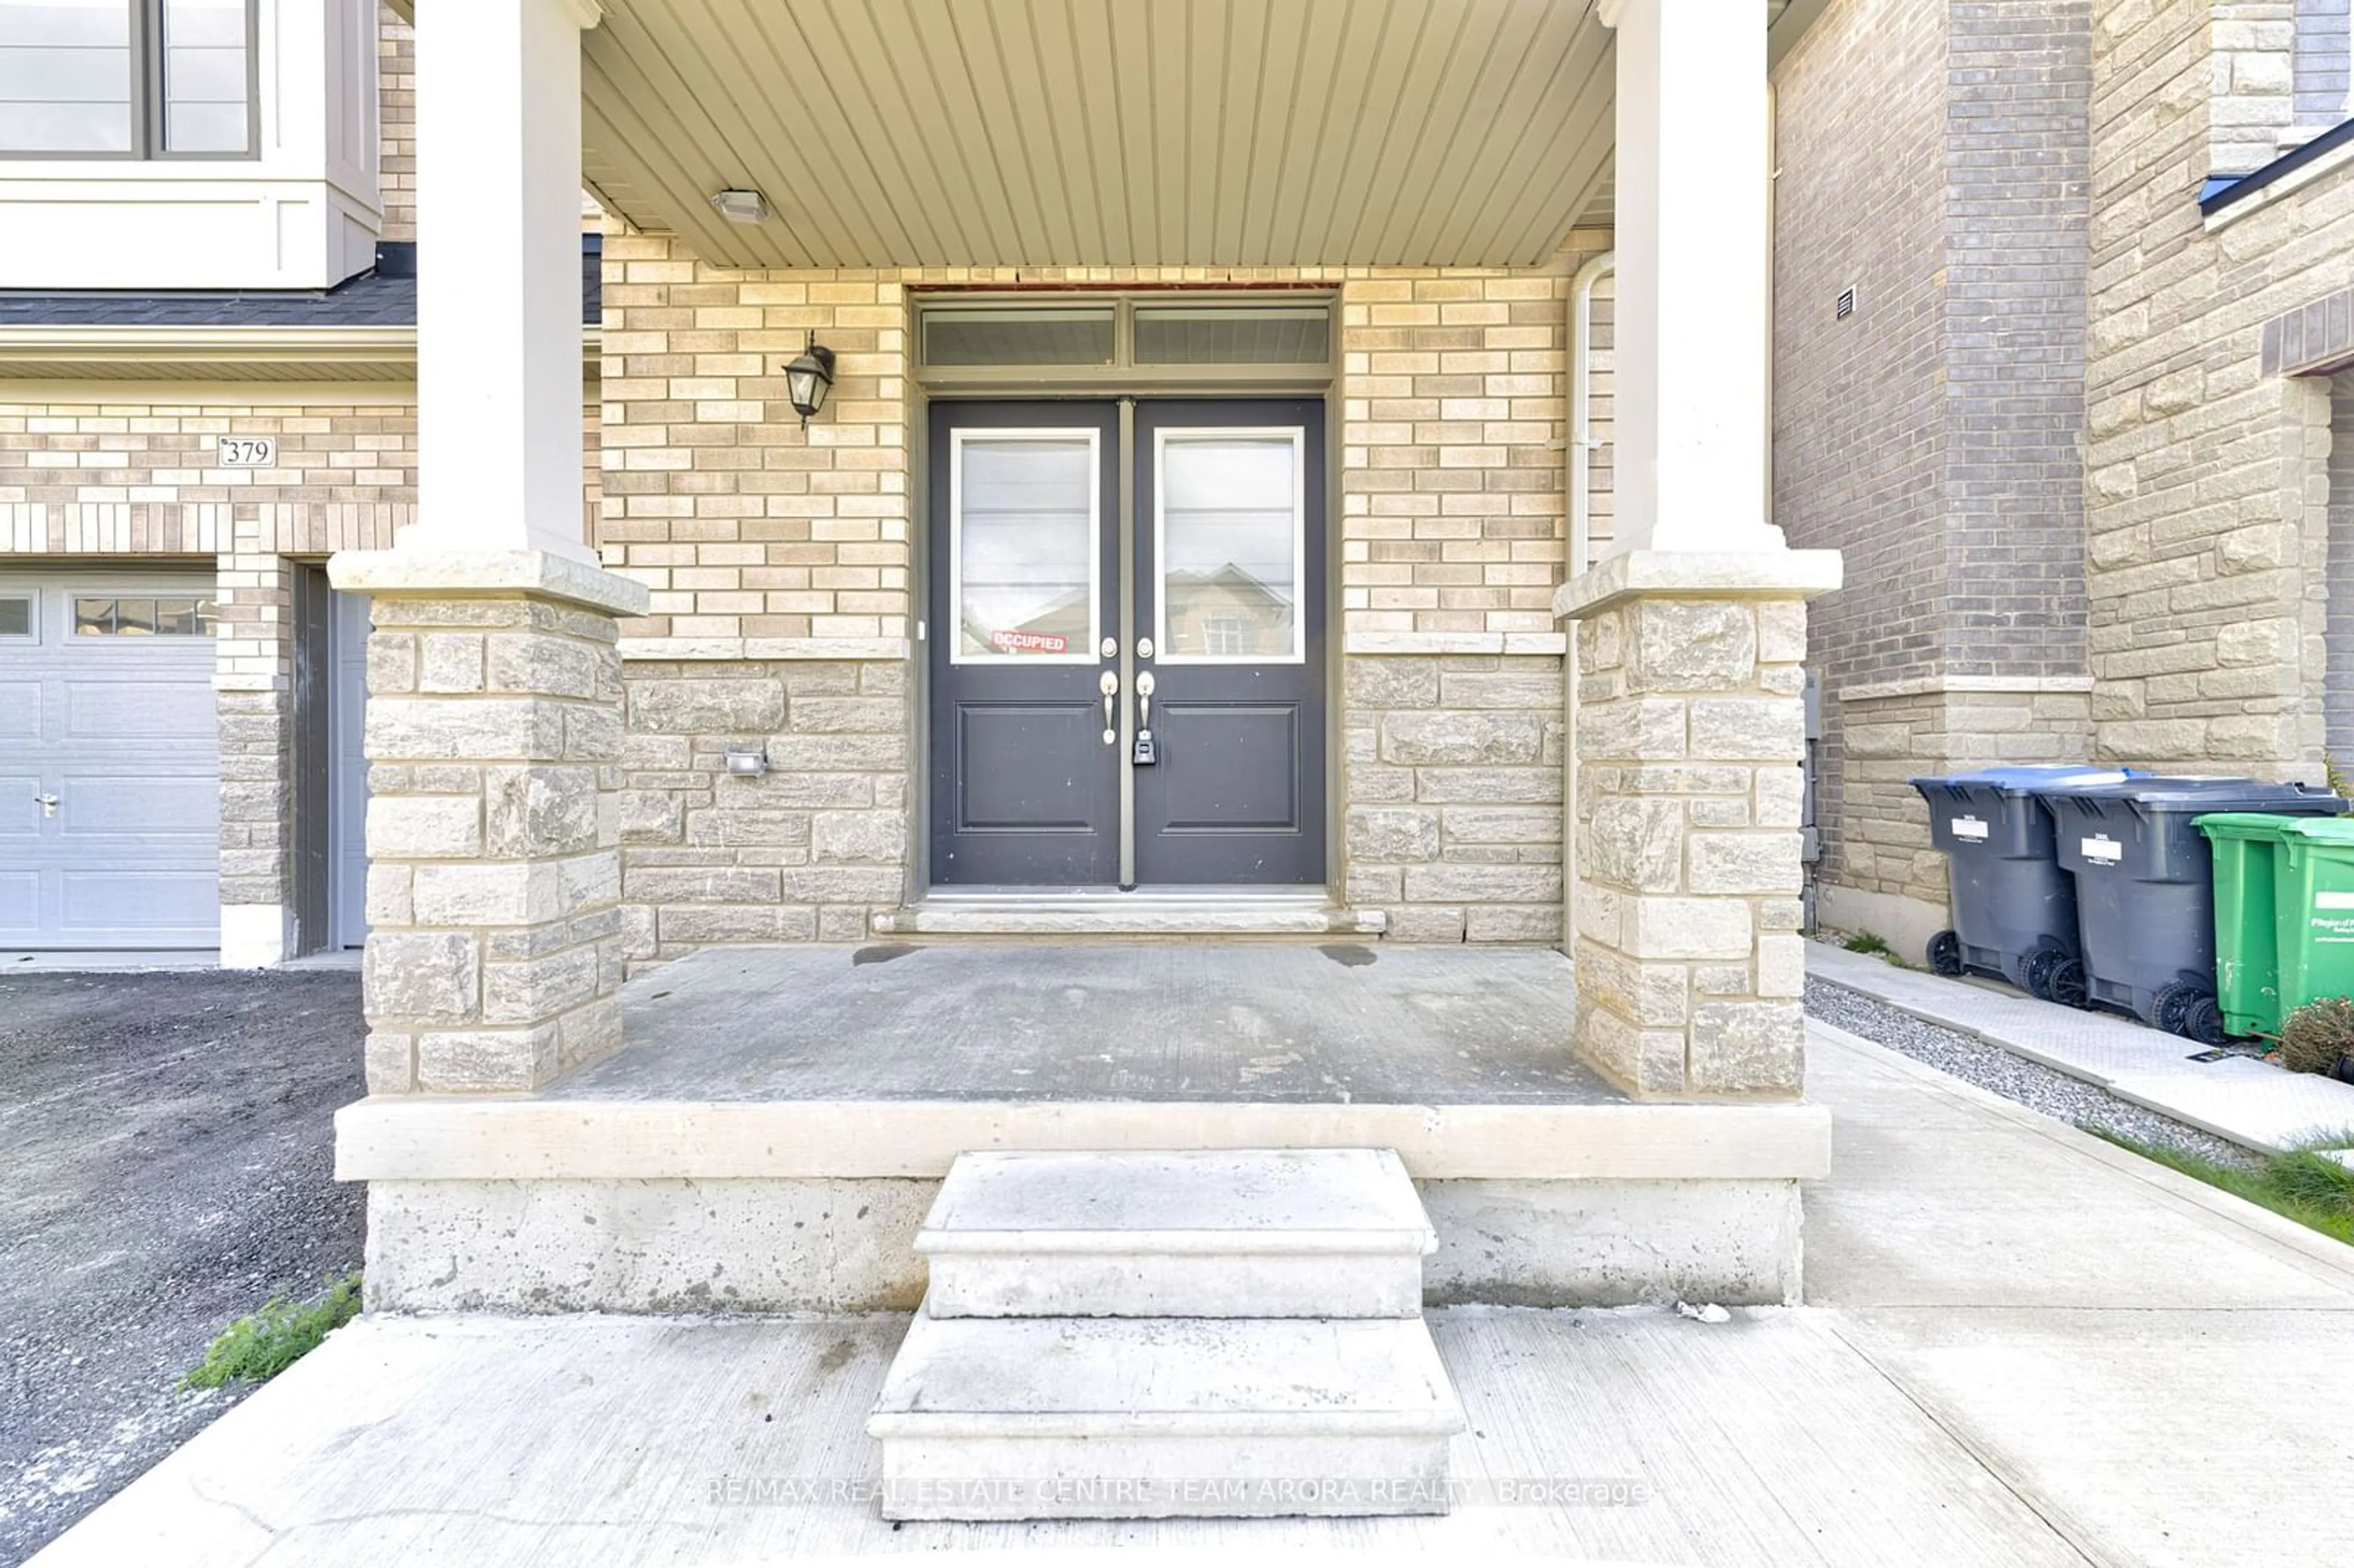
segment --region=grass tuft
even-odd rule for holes
[[[2192,1177],[2350,1245],[2354,1245],[2354,1172],[2319,1153],[2301,1150],[2280,1155],[2254,1158],[2250,1165],[2227,1165],[2168,1146],[2150,1143],[2089,1124],[2080,1124],[2082,1129],[2113,1145]]]
[[[1875,933],[1865,931],[1849,935],[1841,944],[1845,950],[1852,953],[1889,955],[1893,951],[1885,938]]]
[[[231,1382],[256,1385],[278,1374],[322,1342],[328,1333],[348,1322],[361,1310],[361,1275],[356,1271],[342,1278],[326,1281],[322,1297],[301,1303],[283,1294],[272,1298],[257,1311],[236,1319],[211,1344],[202,1363],[184,1375],[180,1386],[190,1389],[217,1389]]]

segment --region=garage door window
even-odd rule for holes
[[[211,636],[215,628],[215,602],[207,599],[166,598],[86,598],[75,599],[73,630],[79,636]]]
[[[29,599],[0,596],[0,638],[29,638],[32,634],[32,604]]]

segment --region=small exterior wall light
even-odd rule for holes
[[[729,221],[745,225],[756,225],[766,222],[772,213],[763,194],[757,189],[726,189],[716,193],[710,199],[714,207]]]
[[[758,778],[769,771],[770,762],[764,749],[748,749],[729,748],[726,754],[726,773],[733,777]]]
[[[816,342],[812,330],[804,352],[785,366],[788,400],[801,418],[802,427],[822,408],[834,379],[835,355],[832,350]]]

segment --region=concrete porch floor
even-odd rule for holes
[[[1574,994],[1569,960],[1549,948],[1193,942],[895,944],[707,949],[642,975],[624,991],[625,1049],[552,1086],[542,1097],[556,1100],[1009,1100],[1387,1104],[1593,1105],[1625,1099],[1573,1056]]]
[[[2354,1252],[1853,1037],[1819,1027],[1810,1033],[1809,1082],[1842,1121],[1840,1165],[1809,1191],[1809,1308],[1745,1310],[1713,1327],[1654,1308],[1554,1312],[1463,1308],[1432,1315],[1438,1343],[1471,1417],[1453,1468],[1473,1489],[1452,1517],[1426,1521],[888,1527],[869,1504],[830,1495],[876,1472],[862,1421],[905,1320],[889,1315],[790,1319],[372,1318],[343,1331],[35,1560],[43,1568],[154,1561],[189,1564],[716,1563],[957,1549],[990,1555],[1143,1547],[1141,1561],[1198,1561],[1202,1549],[1263,1547],[1338,1562],[1469,1549],[1592,1563],[2287,1565],[2344,1563],[2354,1539],[2341,1502],[2354,1385]],[[1511,1478],[1593,1483],[1585,1500],[1500,1505],[1494,1485]]]

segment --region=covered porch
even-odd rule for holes
[[[1761,6],[1754,27],[1692,27],[1672,0],[1408,7],[1375,27],[1344,6],[915,5],[854,36],[840,6],[522,1],[423,12],[417,84],[422,249],[419,290],[419,514],[393,549],[335,557],[335,585],[369,595],[368,1097],[341,1119],[341,1174],[372,1184],[371,1302],[384,1308],[904,1307],[922,1287],[909,1238],[955,1156],[979,1149],[1395,1149],[1441,1234],[1429,1289],[1444,1301],[1795,1300],[1799,1289],[1797,1181],[1825,1169],[1829,1124],[1802,1097],[1799,826],[1805,599],[1838,585],[1836,555],[1789,550],[1766,514],[1767,48],[1800,7]],[[1064,512],[1122,527],[1078,552],[1103,617],[1050,641],[1076,683],[1051,698],[1132,837],[1145,726],[1181,698],[1166,647],[1157,708],[1131,551],[1158,545],[1135,454],[1142,387],[1200,399],[1281,386],[1295,460],[1288,561],[1284,706],[1242,688],[1286,751],[1225,863],[1280,882],[1331,942],[1157,947],[1027,927],[1054,946],[905,947],[970,920],[937,893],[957,731],[942,696],[958,476],[925,448],[941,405],[1020,391],[1092,475]],[[1028,386],[1057,334],[1025,330],[1019,368],[928,379],[927,291],[976,288],[1019,313],[1034,290],[1182,292],[1310,286],[1331,305],[1330,363],[1174,389],[1120,303],[1113,348]],[[603,524],[584,542],[574,277],[583,178],[635,232],[608,248]],[[1586,284],[1614,264],[1609,534],[1578,505],[1597,444],[1570,361],[1591,347]],[[792,364],[823,331],[838,347],[830,401]]]

